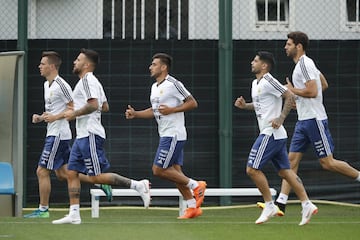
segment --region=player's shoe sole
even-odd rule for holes
[[[202,209],[200,208],[187,208],[185,211],[184,215],[181,216],[176,219],[186,219],[195,218],[202,215]]]
[[[52,221],[52,224],[81,224],[81,218],[79,217],[77,218],[69,216],[71,215],[66,215],[66,216],[60,219]]]
[[[49,214],[50,215],[48,210],[44,211],[42,211],[38,209],[29,214],[24,215],[23,217],[26,218],[49,218]]]

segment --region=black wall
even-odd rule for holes
[[[173,75],[183,82],[199,102],[199,108],[186,114],[188,134],[188,142],[185,148],[185,163],[184,170],[187,175],[196,179],[205,179],[210,187],[219,187],[218,116],[218,85],[222,78],[218,76],[218,41],[149,41],[118,40],[30,40],[28,55],[28,91],[27,102],[28,114],[26,178],[26,204],[31,205],[38,205],[38,189],[35,171],[42,147],[46,129],[44,124],[31,124],[31,114],[43,112],[43,78],[39,75],[38,66],[42,50],[56,50],[64,57],[60,73],[73,87],[78,78],[71,73],[73,61],[82,47],[95,49],[100,53],[101,61],[95,73],[103,83],[110,105],[110,113],[104,114],[103,123],[107,131],[107,156],[111,163],[113,171],[135,179],[147,178],[151,180],[153,187],[173,187],[171,183],[152,177],[151,167],[158,140],[155,120],[135,120],[129,121],[124,118],[124,112],[128,103],[137,109],[148,108],[150,87],[153,81],[149,76],[148,68],[153,54],[157,52],[167,52],[174,57]],[[329,82],[329,88],[324,94],[324,101],[328,112],[330,126],[335,144],[335,157],[348,161],[352,165],[360,169],[359,156],[359,141],[360,131],[358,126],[360,105],[359,100],[360,89],[359,78],[360,60],[359,41],[312,41],[308,53],[315,61]],[[249,101],[251,81],[254,77],[250,71],[250,63],[256,51],[267,50],[274,53],[277,62],[272,74],[285,84],[285,76],[290,76],[294,65],[291,60],[286,58],[283,48],[285,41],[275,41],[234,41],[233,98],[242,95]],[[302,161],[299,174],[302,178],[311,198],[316,199],[337,200],[349,202],[359,202],[360,192],[359,183],[339,175],[323,171],[314,155],[310,149]],[[233,121],[233,187],[255,187],[246,175],[245,170],[248,152],[258,133],[257,123],[253,112],[240,111],[234,108]],[[54,176],[51,205],[68,203],[66,183],[57,181]],[[265,171],[269,178],[270,185],[280,191],[280,180],[270,165]],[[290,137],[296,120],[295,111],[287,119],[285,125]],[[81,200],[85,203],[90,201],[89,190],[91,186],[83,184]],[[1,41],[0,45],[3,50],[14,50],[17,42]],[[254,201],[248,198],[234,198],[234,202]],[[167,201],[159,200],[158,204],[167,204]],[[142,204],[139,200],[130,204]],[[125,202],[115,202],[121,204]]]

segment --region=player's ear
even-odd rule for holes
[[[167,70],[167,65],[166,64],[162,64],[161,67],[162,72],[163,71]]]

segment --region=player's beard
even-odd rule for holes
[[[289,58],[293,59],[297,54],[297,53],[296,49],[291,49],[293,50],[288,50],[286,53]]]
[[[72,72],[76,75],[79,75],[81,72],[81,70],[77,68],[74,67]]]
[[[158,72],[153,72],[155,73],[150,73],[151,77],[155,79],[156,79],[162,74]]]
[[[255,68],[252,68],[251,71],[253,74],[259,74],[261,71]]]

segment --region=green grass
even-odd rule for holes
[[[97,239],[101,240],[124,239],[135,240],[139,239],[152,240],[160,240],[164,239],[173,240],[201,240],[219,240],[242,239],[250,240],[267,239],[275,240],[290,239],[307,239],[312,240],[317,239],[321,240],[344,239],[348,240],[360,238],[360,207],[323,204],[317,203],[320,212],[313,217],[310,223],[304,226],[297,226],[301,219],[300,204],[289,204],[285,217],[274,217],[268,222],[261,225],[255,225],[254,222],[259,215],[261,211],[253,205],[246,207],[220,208],[203,208],[203,215],[199,218],[187,220],[177,220],[178,209],[152,208],[148,209],[136,208],[101,208],[100,213],[100,218],[91,218],[90,210],[81,210],[82,225],[51,225],[52,220],[60,218],[67,213],[67,209],[60,211],[51,211],[50,219],[27,219],[11,217],[0,217],[0,239],[40,240],[45,239],[53,240],[82,239]],[[27,209],[23,214],[31,212]]]

